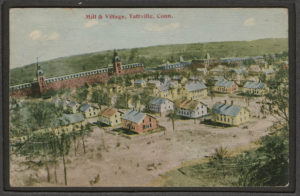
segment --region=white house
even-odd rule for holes
[[[100,111],[99,107],[98,107],[95,105],[87,104],[83,104],[80,108],[80,110],[83,114],[84,112],[85,117],[88,118],[95,117],[99,115]]]
[[[189,118],[198,118],[207,115],[207,105],[199,101],[193,100],[182,100],[178,105],[176,109],[177,111],[177,115]]]
[[[166,112],[172,110],[174,110],[174,103],[171,101],[167,99],[163,98],[155,98],[150,101],[150,110],[156,112]]]

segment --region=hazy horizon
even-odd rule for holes
[[[18,8],[14,8],[10,10],[10,68],[22,67],[36,62],[36,57],[39,57],[39,61],[46,61],[54,59],[115,49],[128,49],[164,45],[198,43],[240,41],[246,41],[273,38],[288,38],[288,14],[287,9],[283,8],[167,8],[130,8],[126,9],[112,8]],[[170,18],[138,19],[106,19],[104,14],[120,16],[128,16],[132,13],[137,14],[151,14],[154,16],[161,14],[170,15]],[[87,19],[85,15],[102,15],[104,19]]]
[[[173,44],[155,45],[151,45],[138,47],[130,48],[119,48],[105,49],[100,51],[96,51],[85,53],[73,54],[66,56],[61,56],[49,59],[46,59],[41,61],[39,60],[40,63],[49,61],[56,60],[64,58],[68,58],[70,57],[84,55],[96,53],[100,53],[113,50],[116,49],[117,51],[120,50],[129,50],[137,48],[145,48],[149,47],[164,46],[171,45],[196,44],[214,43],[215,42],[231,42],[248,41],[254,41],[268,39],[288,39],[284,37],[279,37],[277,38],[265,38],[253,40],[243,40],[225,41],[219,41],[201,42],[195,42],[185,43]],[[29,66],[36,63],[37,62],[32,62],[32,63],[24,65],[19,66],[17,67],[11,68],[9,69],[21,68],[27,66]]]

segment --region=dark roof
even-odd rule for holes
[[[181,101],[178,105],[178,107],[183,109],[190,110],[195,110],[198,105],[201,104],[206,106],[207,105],[203,103],[195,100],[185,100]]]
[[[163,98],[155,98],[151,100],[150,103],[151,104],[159,105],[163,104],[168,101],[170,102],[172,102],[167,99]]]
[[[58,120],[54,123],[56,127],[69,125],[70,124],[78,123],[79,122],[84,121],[84,116],[80,113],[76,113],[78,114],[63,114],[63,116],[57,119]]]
[[[102,116],[111,117],[112,116],[117,112],[118,112],[116,109],[112,108],[105,108],[101,113]]]
[[[135,80],[134,83],[137,84],[141,84],[146,82],[146,80]]]
[[[83,104],[80,108],[81,111],[84,112],[88,110],[91,106],[90,104]]]
[[[241,106],[228,104],[222,103],[219,102],[214,105],[212,109],[214,113],[219,114],[230,116],[235,116],[240,112],[242,108]]]
[[[204,83],[200,82],[190,82],[185,84],[185,88],[189,91],[193,91],[207,89],[206,85]]]
[[[221,80],[220,80],[216,82],[216,86],[225,87],[230,87],[235,83],[233,81]]]
[[[121,118],[126,120],[129,121],[134,122],[138,124],[146,117],[146,114],[138,111],[131,110],[129,111]]]
[[[76,103],[74,101],[70,101],[68,105],[71,107],[77,106],[76,105]]]
[[[248,88],[259,89],[264,89],[265,85],[264,83],[256,82],[246,82],[246,85],[245,83],[244,88]]]

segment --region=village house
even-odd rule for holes
[[[122,122],[121,117],[125,114],[121,111],[116,110],[118,109],[110,108],[106,108],[102,110],[99,116],[99,121],[106,125],[113,126],[121,124]]]
[[[129,110],[122,118],[122,126],[124,129],[128,129],[135,132],[140,133],[152,130],[157,128],[158,126],[156,118],[147,114],[140,112],[132,110]]]
[[[109,89],[109,93],[123,93],[123,87],[119,85],[115,84],[112,84],[110,88]]]
[[[68,108],[70,108],[72,112],[73,113],[77,113],[78,112],[79,104],[73,101],[69,101],[68,106],[67,104]]]
[[[171,79],[169,76],[165,75],[161,75],[158,77],[159,81],[162,81],[160,82],[165,83],[172,80]]]
[[[172,80],[173,78],[173,81],[177,81],[179,84],[183,84],[187,82],[187,78],[184,77],[180,75],[176,75],[178,76],[173,76]]]
[[[223,75],[225,70],[223,70],[225,69],[221,67],[217,67],[212,69],[208,72],[211,73],[213,75],[218,75],[219,76]]]
[[[191,118],[198,118],[207,115],[207,105],[199,101],[193,100],[183,100],[179,102],[176,107],[176,111],[177,115],[184,117]]]
[[[200,74],[205,75],[208,73],[207,68],[197,68],[197,70]]]
[[[186,96],[187,99],[192,100],[196,100],[201,98],[207,96],[207,88],[205,84],[201,82],[189,82],[185,84],[186,94],[183,96]]]
[[[149,107],[151,111],[158,112],[162,112],[160,113],[166,112],[172,110],[174,110],[174,103],[171,101],[167,99],[163,98],[155,98],[151,100],[149,105],[150,105]]]
[[[199,76],[191,76],[190,78],[189,76],[189,81],[198,82],[204,82],[204,81],[203,77]]]
[[[66,110],[70,101],[68,100],[62,100],[60,103],[62,108],[65,110]]]
[[[266,79],[268,80],[274,77],[275,75],[275,71],[271,68],[266,68],[268,69],[264,69],[262,70],[265,75],[266,75]]]
[[[249,77],[248,76],[246,80],[252,82],[259,82],[259,78],[258,77],[250,76]]]
[[[227,104],[225,99],[224,103],[219,102],[214,105],[212,109],[213,114],[212,116],[212,120],[215,122],[230,125],[237,126],[243,123],[244,123],[248,122],[251,118],[251,114],[249,110],[245,107],[240,106],[238,105],[234,105],[233,101],[231,101],[231,104]]]
[[[134,83],[134,87],[138,87],[139,88],[143,87],[143,88],[147,86],[147,84],[146,80],[135,80]]]
[[[238,86],[234,81],[220,80],[216,82],[214,90],[217,92],[224,93],[232,93],[238,91]]]
[[[158,80],[149,80],[148,83],[148,87],[153,88],[159,87],[161,84],[162,83]]]
[[[246,83],[243,88],[243,92],[244,94],[259,95],[259,96],[264,95],[265,91],[265,84],[260,82],[246,82]]]
[[[73,131],[78,131],[85,127],[86,123],[84,116],[80,113],[76,113],[78,114],[64,114],[61,118],[60,117],[56,123],[56,128],[54,128],[55,133],[57,134],[61,134],[62,132],[67,133],[69,133]]]
[[[95,117],[99,115],[100,111],[99,107],[98,107],[95,105],[88,104],[84,104],[80,107],[80,111],[84,113],[82,114],[84,114],[86,118],[90,118]]]
[[[86,124],[87,124],[85,120],[83,115],[79,113],[75,114],[63,114],[63,116],[59,118],[58,117],[54,123],[53,122],[53,127],[44,128],[33,132],[31,133],[36,134],[43,134],[53,132],[57,135],[61,135],[63,133],[70,133],[76,131],[78,131],[84,128],[85,128]],[[23,137],[13,138],[12,141],[15,142],[23,142],[28,139],[29,136],[21,136]]]
[[[163,84],[158,87],[152,89],[153,94],[154,96],[163,98],[172,99],[172,92],[170,86],[167,84]]]
[[[259,74],[261,71],[261,69],[259,65],[252,65],[248,68],[248,72],[251,74]]]

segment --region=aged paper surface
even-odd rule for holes
[[[134,187],[138,186],[161,187],[195,187],[284,186],[288,184],[288,120],[288,11],[282,8],[155,8],[147,9],[27,8],[12,8],[10,14],[10,186],[15,187]]]

